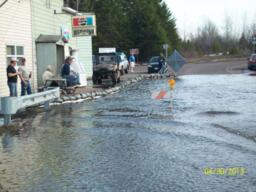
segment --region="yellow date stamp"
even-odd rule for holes
[[[204,168],[203,171],[204,175],[209,176],[213,175],[224,176],[242,176],[246,174],[247,172],[246,168],[242,167],[236,167],[224,168],[218,167],[220,168],[212,168],[206,167],[208,168]]]

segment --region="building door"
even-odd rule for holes
[[[64,53],[64,46],[60,45],[57,45],[56,49],[57,47],[57,76],[61,76],[61,72],[62,66],[64,63],[64,56],[65,58]]]

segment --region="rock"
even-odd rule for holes
[[[79,94],[74,96],[76,99],[77,100],[81,99],[81,95]]]
[[[70,100],[73,101],[77,100],[76,96],[70,96]]]
[[[105,96],[109,94],[105,91],[103,91],[102,94],[102,96]]]
[[[108,95],[109,94],[112,92],[110,89],[106,89],[105,91]]]
[[[87,95],[85,92],[84,95],[83,93],[81,97],[83,98],[81,99],[85,99],[87,96]]]
[[[86,98],[91,97],[92,97],[92,93],[86,93]]]
[[[61,98],[63,101],[68,101],[69,99],[69,97],[65,96]]]
[[[63,103],[63,99],[62,98],[58,98],[53,102],[56,103]]]
[[[93,97],[97,96],[96,95],[95,92],[92,92],[91,95]]]

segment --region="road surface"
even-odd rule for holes
[[[0,133],[0,191],[37,192],[43,191],[94,192],[171,192],[207,192],[256,192],[256,178],[256,126],[254,101],[256,100],[256,76],[251,76],[245,71],[239,69],[242,74],[202,75],[195,75],[204,71],[219,72],[229,68],[230,63],[220,64],[212,63],[207,66],[195,65],[197,67],[187,68],[185,73],[192,73],[193,75],[186,75],[178,77],[174,91],[170,91],[167,80],[146,80],[130,87],[118,93],[93,101],[76,104],[71,104],[55,107],[48,113],[41,112],[27,115],[15,121],[24,123],[18,126],[18,132],[7,131]],[[166,95],[161,100],[155,97],[160,91],[166,91]],[[243,63],[239,62],[234,62],[238,66]]]

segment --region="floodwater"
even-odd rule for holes
[[[256,95],[256,77],[244,75],[183,76],[177,80],[175,90],[159,101],[153,97],[159,91],[168,89],[168,80],[145,81],[114,94],[94,101],[53,107],[50,112],[35,114],[23,126],[19,132],[15,133],[3,132],[0,137],[0,191],[37,192],[45,191],[62,192],[82,191],[97,192],[199,192],[211,191],[216,192],[256,192],[256,111],[255,107]]]

